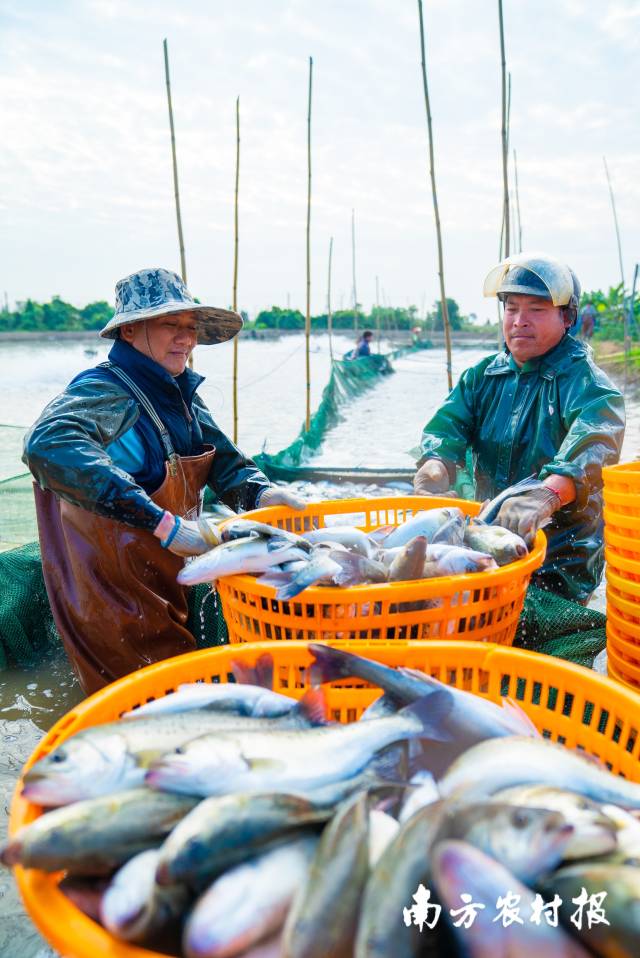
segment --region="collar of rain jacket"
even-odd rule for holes
[[[485,370],[485,376],[503,375],[514,372],[517,374],[537,371],[542,378],[553,379],[557,373],[562,372],[577,360],[588,358],[589,347],[573,338],[568,332],[557,345],[543,355],[527,361],[523,366],[519,367],[506,347],[489,363]]]
[[[109,361],[121,367],[151,399],[159,393],[176,401],[176,388],[189,409],[191,407],[194,394],[205,378],[187,367],[180,376],[174,377],[159,364],[122,340],[116,340],[109,353]]]

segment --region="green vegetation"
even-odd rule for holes
[[[4,309],[0,310],[0,332],[19,331],[50,332],[48,331],[100,330],[113,315],[113,308],[105,301],[97,301],[79,309],[64,301],[58,296],[54,296],[49,303],[40,304],[30,299],[17,303],[15,311]]]
[[[597,310],[596,328],[592,339],[598,341],[612,340],[622,343],[624,339],[624,322],[629,306],[629,296],[625,294],[622,284],[609,288],[608,294],[601,290],[595,290],[583,293],[580,303],[581,307],[591,301]],[[638,340],[640,333],[640,299],[636,298],[634,302],[633,320],[629,331],[631,338]]]

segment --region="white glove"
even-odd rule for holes
[[[159,538],[161,546],[178,555],[188,557],[200,555],[210,550],[220,543],[221,536],[217,529],[205,520],[201,518],[195,521],[175,516],[166,511],[164,516],[154,531],[154,535]]]
[[[302,498],[278,486],[269,486],[261,495],[258,504],[258,508],[279,505],[285,506],[300,511],[304,510],[307,504]]]

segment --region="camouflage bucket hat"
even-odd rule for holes
[[[196,303],[180,277],[171,271],[160,268],[139,270],[116,283],[115,294],[116,299],[114,316],[100,332],[101,337],[113,339],[117,338],[117,329],[126,324],[134,323],[172,313],[187,313],[194,316],[197,326],[199,344],[216,344],[230,340],[238,333],[244,323],[240,315],[232,311]]]

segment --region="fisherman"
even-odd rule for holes
[[[588,340],[591,338],[595,330],[595,326],[597,315],[597,311],[592,301],[588,300],[580,311],[578,318],[578,322],[580,326],[580,334],[583,339]]]
[[[47,406],[26,437],[23,458],[36,479],[34,486],[44,576],[56,626],[84,690],[88,693],[147,664],[195,649],[195,639],[187,628],[187,590],[175,580],[187,557],[203,554],[218,541],[207,523],[199,521],[205,485],[234,510],[277,504],[303,510],[305,502],[270,482],[216,425],[197,391],[204,379],[186,366],[194,346],[226,342],[238,334],[243,322],[237,313],[196,303],[178,274],[158,268],[139,271],[117,282],[115,314],[99,334],[114,341],[107,362],[82,372]]]
[[[503,333],[505,348],[465,371],[448,398],[424,428],[414,488],[418,495],[445,494],[455,482],[457,468],[464,468],[468,449],[472,455],[477,500],[490,499],[516,482],[535,474],[543,485],[505,500],[495,522],[531,540],[545,523],[548,545],[545,563],[532,580],[537,585],[586,604],[603,572],[602,466],[618,462],[624,434],[624,399],[601,369],[595,365],[590,348],[567,334],[576,320],[581,285],[570,267],[547,255],[521,253],[502,262],[489,273],[484,285],[484,296],[497,296],[504,305]]]
[[[363,357],[367,357],[371,355],[371,343],[373,339],[373,332],[370,330],[364,330],[362,334],[358,339],[355,348],[349,355],[349,359],[358,359]]]

